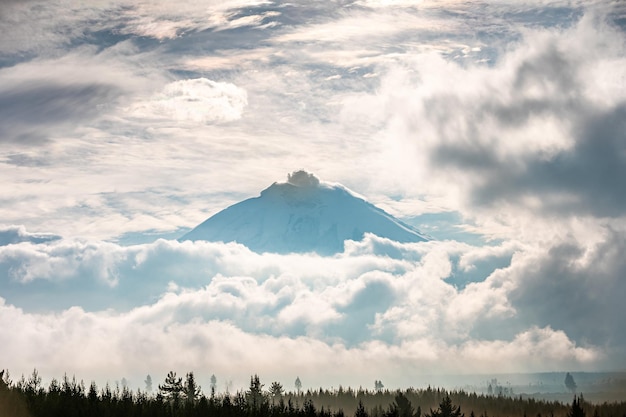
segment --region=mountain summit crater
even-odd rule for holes
[[[427,236],[373,205],[344,186],[322,182],[314,174],[299,170],[287,175],[287,182],[273,184],[261,192],[259,196],[239,202],[215,214],[183,236],[180,240],[234,242],[241,243],[256,252],[291,253],[316,252],[321,255],[331,255],[344,251],[344,240],[361,240],[365,233],[370,233],[399,242],[417,242],[429,240]]]

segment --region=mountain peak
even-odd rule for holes
[[[287,175],[287,183],[291,184],[298,187],[314,188],[320,186],[320,180],[313,174],[307,172],[303,170],[299,170]]]
[[[313,174],[303,170],[299,170],[287,175],[287,182],[275,182],[270,186],[261,192],[261,196],[278,195],[282,195],[286,197],[290,196],[294,197],[300,195],[305,197],[315,192],[315,190],[323,186],[319,179]]]
[[[253,251],[282,253],[299,252],[316,252],[322,255],[330,255],[343,251],[345,239],[361,240],[366,232],[401,242],[415,242],[429,240],[426,236],[380,209],[369,203],[345,187],[322,182],[313,174],[300,170],[287,175],[287,182],[273,184],[261,192],[259,197],[251,198],[231,206],[214,215],[185,235],[180,240],[234,241],[245,245]]]

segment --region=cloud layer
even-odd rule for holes
[[[245,381],[248,372],[262,372],[274,378],[289,378],[294,371],[322,384],[331,382],[321,375],[329,371],[348,384],[383,374],[390,384],[409,384],[416,374],[538,371],[566,369],[596,369],[624,358],[623,322],[609,313],[619,308],[618,296],[625,288],[612,271],[597,272],[607,260],[601,248],[583,264],[573,266],[570,257],[581,249],[573,244],[567,249],[557,247],[548,252],[509,243],[481,248],[450,241],[401,244],[369,235],[362,242],[347,242],[344,253],[331,258],[314,255],[259,255],[237,244],[165,241],[126,247],[110,244],[62,240],[13,243],[0,247],[0,266],[4,277],[1,334],[5,358],[11,358],[12,368],[25,372],[34,365],[48,372],[88,372],[111,380],[120,369],[137,378],[143,372],[166,372],[169,367],[221,373]],[[464,277],[480,265],[487,273],[481,282],[470,282]],[[349,370],[371,357],[376,359],[366,371],[355,373]],[[503,255],[511,260],[505,267],[497,267]],[[82,346],[79,358],[73,352],[77,345]],[[593,280],[587,278],[590,271],[596,271]]]

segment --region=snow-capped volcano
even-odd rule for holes
[[[297,171],[288,176],[288,181],[284,183],[275,183],[261,192],[260,196],[242,201],[223,210],[208,219],[185,235],[180,240],[198,240],[232,242],[238,242],[259,253],[266,252],[284,253],[297,252],[316,252],[322,255],[328,255],[343,251],[345,239],[361,240],[366,232],[401,242],[416,242],[430,240],[425,235],[364,200],[343,186],[320,182],[317,177],[304,171]]]

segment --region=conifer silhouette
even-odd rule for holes
[[[295,381],[295,387],[296,389],[298,394],[300,394],[300,391],[302,387],[302,384],[299,377],[297,377]]]
[[[200,399],[201,393],[201,387],[196,383],[195,378],[193,372],[188,372],[186,378],[184,385],[183,390],[185,397],[187,403],[194,403]]]
[[[568,372],[565,377],[564,383],[567,389],[574,393],[576,392],[577,386],[576,382],[574,380],[573,376]]]
[[[365,409],[362,400],[359,400],[359,403],[354,415],[354,417],[369,417],[369,415]]]
[[[183,393],[183,389],[182,378],[176,376],[176,372],[170,371],[167,375],[165,380],[163,384],[158,384],[159,393],[158,395],[165,400],[171,402],[178,403]]]
[[[433,411],[431,408],[430,417],[464,417],[464,413],[461,413],[460,406],[453,406],[450,398],[448,394],[446,394],[439,404],[439,408]]]
[[[581,403],[583,402],[582,395],[579,397],[574,396],[574,398],[570,409],[567,414],[567,417],[586,417],[586,414],[583,408]]]

